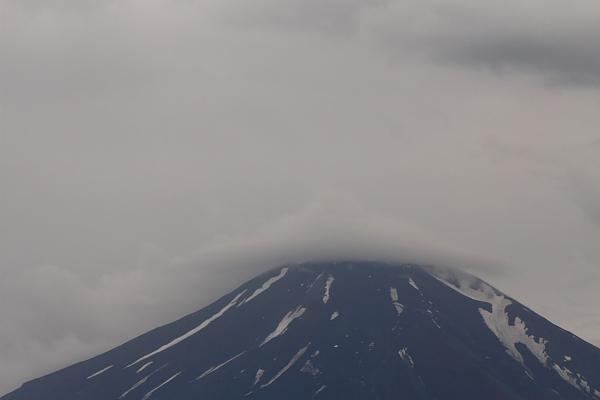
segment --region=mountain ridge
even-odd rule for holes
[[[106,399],[207,399],[211,398],[366,399],[410,398],[419,399],[600,399],[600,350],[550,322],[478,278],[460,271],[415,265],[369,262],[317,262],[282,266],[257,276],[203,309],[148,332],[103,354],[24,384],[20,389],[3,396],[1,400]]]

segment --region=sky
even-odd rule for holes
[[[501,2],[458,0],[0,0],[0,154],[1,158],[0,395],[18,388],[23,382],[101,353],[151,329],[202,308],[254,276],[282,264],[315,260],[363,259],[463,267],[555,323],[600,347],[600,68],[600,3],[592,0],[508,0]]]

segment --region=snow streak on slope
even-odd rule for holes
[[[237,301],[246,291],[245,289],[244,291],[237,295],[233,300],[217,313],[205,321],[197,327],[189,331],[183,335],[173,340],[167,344],[152,352],[142,357],[130,364],[125,367],[126,368],[136,364],[141,361],[148,358],[169,348],[177,344],[193,335],[203,329],[207,326],[212,322],[224,314],[227,310],[235,305]]]
[[[164,382],[146,394],[142,399],[142,400],[146,400],[157,390],[175,378],[184,371],[181,371],[176,374],[172,376]]]
[[[308,284],[307,291],[311,289],[321,277],[324,273],[325,272],[321,272],[313,282],[309,285]]]
[[[140,386],[142,384],[146,382],[146,380],[154,373],[151,373],[136,383],[129,389],[124,392],[119,398],[120,399],[124,398],[126,396],[133,390]]]
[[[149,362],[148,362],[141,367],[135,372],[138,373],[142,371],[151,364],[154,362],[151,361]]]
[[[86,379],[89,379],[98,375],[99,375],[114,366],[112,365],[109,366],[87,377]]]
[[[412,359],[408,354],[407,352],[407,348],[404,348],[400,350],[399,349],[398,353],[403,360],[408,366],[412,368],[414,367],[414,363]]]
[[[513,326],[509,324],[509,317],[505,307],[513,303],[486,283],[462,273],[453,274],[452,278],[459,284],[447,282],[447,277],[441,277],[431,273],[433,277],[463,295],[475,300],[488,303],[492,306],[492,312],[480,308],[479,311],[488,327],[496,336],[506,348],[508,354],[526,368],[522,355],[516,348],[516,343],[524,344],[543,366],[554,369],[561,378],[584,393],[590,393],[591,389],[583,376],[579,375],[575,376],[568,368],[564,368],[555,363],[550,363],[550,359],[545,350],[547,341],[541,337],[536,340],[533,335],[528,335],[525,323],[519,317],[515,317]],[[534,378],[528,373],[531,379]]]
[[[591,389],[588,383],[583,376],[578,373],[576,377],[568,368],[562,368],[555,363],[552,367],[564,380],[576,388],[583,392],[584,391],[590,393]]]
[[[304,353],[310,345],[310,341],[304,348],[300,349],[297,353],[288,363],[283,369],[278,372],[276,376],[275,376],[267,383],[263,385],[261,385],[261,388],[263,388],[270,385],[291,367]]]
[[[403,312],[404,308],[403,304],[398,303],[398,295],[397,290],[395,287],[391,287],[390,290],[390,294],[392,301],[392,302],[395,307],[398,314],[399,315]]]
[[[196,380],[200,379],[213,372],[219,369],[231,361],[239,357],[243,354],[245,353],[245,351],[233,357],[217,366],[214,366],[210,368],[201,375],[194,380]]]
[[[263,345],[272,339],[282,334],[286,331],[289,324],[295,319],[300,317],[304,312],[307,308],[302,308],[302,306],[298,306],[295,310],[288,312],[280,322],[275,330],[270,334],[267,337],[261,344],[259,347]]]
[[[124,392],[119,398],[120,399],[124,398],[126,396],[133,390],[140,386],[141,384],[145,383],[148,378],[166,366],[168,364],[166,364],[161,367],[157,369],[136,383],[129,389]]]
[[[527,329],[524,322],[518,317],[515,318],[514,325],[510,325],[508,314],[505,309],[512,302],[501,294],[497,294],[493,288],[482,281],[472,282],[466,279],[458,279],[458,286],[434,275],[433,276],[441,282],[460,293],[472,299],[483,302],[489,303],[492,307],[492,312],[480,308],[479,311],[488,327],[498,338],[506,348],[509,355],[524,366],[524,361],[522,356],[515,346],[517,342],[524,344],[539,361],[542,365],[547,366],[548,355],[545,352],[545,345],[547,341],[540,337],[537,341],[533,336],[527,334]]]
[[[252,386],[256,385],[263,375],[265,371],[264,369],[260,368],[259,368],[256,373],[254,382]]]
[[[412,278],[409,277],[409,281],[410,285],[416,289],[416,290],[420,291],[420,290],[412,279]]]
[[[326,388],[326,385],[322,385],[313,395],[312,397],[314,397],[319,393]]]
[[[333,282],[335,280],[333,276],[331,275],[330,274],[326,283],[325,289],[325,293],[323,298],[323,302],[325,305],[328,301],[330,297],[330,289]]]
[[[280,274],[267,280],[260,288],[256,289],[254,293],[249,297],[240,302],[237,307],[238,307],[248,302],[269,288],[271,285],[279,280],[284,277],[289,268],[283,268],[280,272]]]

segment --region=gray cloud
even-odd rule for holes
[[[600,281],[600,228],[596,220],[600,178],[595,46],[594,4],[578,1],[581,15],[561,10],[559,3],[506,3],[499,9],[484,3],[361,2],[191,1],[50,1],[5,1],[3,5],[2,80],[2,239],[0,392],[7,392],[26,380],[93,355],[205,305],[252,276],[281,263],[338,258],[377,259],[463,266],[550,319],[600,345],[597,285]],[[547,80],[580,85],[547,86]]]
[[[592,223],[600,227],[600,186],[597,177],[591,176],[585,171],[578,171],[576,170],[571,172],[567,183],[573,196],[573,201],[579,206],[583,213],[589,220]]]
[[[149,244],[145,246],[136,265],[127,270],[105,273],[96,284],[87,284],[67,269],[52,265],[41,265],[25,270],[3,282],[2,294],[12,307],[2,307],[2,320],[14,322],[15,326],[2,325],[3,342],[0,350],[3,381],[7,388],[18,383],[22,376],[29,374],[42,374],[107,349],[136,335],[199,308],[259,273],[285,263],[315,260],[351,259],[416,262],[459,266],[501,275],[506,267],[498,261],[452,248],[412,225],[385,215],[372,216],[344,196],[328,191],[302,210],[282,217],[246,235],[223,236],[183,258],[171,258],[158,246]]]
[[[354,0],[348,1],[331,0],[319,1],[314,0],[304,1],[296,0],[284,3],[270,0],[264,0],[251,5],[244,2],[235,2],[235,12],[227,14],[226,20],[233,24],[242,24],[253,29],[314,30],[327,34],[347,36],[356,34],[359,27],[359,12],[365,7],[378,3],[375,1]]]
[[[552,84],[597,87],[600,83],[600,46],[594,38],[600,34],[597,3],[583,0],[567,4],[560,1],[546,2],[533,1],[525,2],[512,1],[494,5],[482,4],[467,0],[457,0],[440,2],[396,1],[375,1],[361,0],[346,2],[335,1],[309,2],[292,1],[283,5],[279,2],[266,0],[250,5],[244,2],[236,3],[237,12],[227,14],[231,23],[255,28],[280,30],[297,29],[345,36],[371,38],[383,44],[396,58],[405,59],[408,53],[421,54],[435,61],[478,69],[484,68],[502,74],[525,74]]]
[[[437,61],[473,68],[485,68],[503,74],[523,73],[555,83],[582,86],[597,86],[600,82],[600,47],[594,38],[600,33],[597,3],[588,0],[567,4],[559,1],[549,2],[507,2],[491,5],[461,0],[446,2],[393,2],[385,9],[371,9],[367,25],[385,45],[398,52],[400,57],[407,51],[417,51]]]

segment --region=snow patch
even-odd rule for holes
[[[501,296],[500,298],[508,303],[493,304],[493,308],[491,313],[483,309],[479,309],[480,313],[487,325],[501,341],[507,349],[508,354],[523,365],[525,364],[522,356],[516,348],[515,343],[523,343],[539,361],[542,365],[547,366],[548,355],[545,352],[546,339],[540,338],[537,340],[531,335],[527,335],[527,329],[524,322],[518,317],[515,318],[514,325],[509,325],[508,319],[508,315],[503,308],[511,302]]]
[[[314,376],[316,376],[320,371],[319,369],[314,366],[311,360],[307,360],[305,364],[300,370],[302,372],[306,372],[311,374]]]
[[[213,372],[217,370],[231,361],[237,358],[243,354],[245,353],[245,351],[233,357],[217,366],[214,366],[210,368],[201,375],[194,380],[196,380],[200,379]]]
[[[330,274],[326,283],[325,289],[325,293],[323,298],[323,302],[325,305],[328,301],[330,297],[330,289],[333,282],[335,280],[333,276],[331,275]]]
[[[417,290],[420,291],[420,290],[413,280],[411,280],[413,279],[409,277],[409,284]]]
[[[153,363],[153,361],[149,361],[151,362],[148,362],[141,367],[135,372],[138,373],[142,371],[151,364]]]
[[[263,385],[261,385],[261,388],[263,388],[270,385],[291,367],[304,353],[310,345],[310,341],[305,347],[299,350],[296,354],[288,363],[285,367],[281,370],[267,383]]]
[[[518,317],[515,318],[514,325],[509,325],[509,316],[505,309],[509,305],[513,303],[510,300],[499,294],[490,286],[484,282],[472,277],[466,275],[458,274],[452,277],[458,281],[458,285],[449,282],[442,278],[432,274],[432,276],[447,286],[469,298],[482,302],[488,303],[493,307],[491,312],[480,308],[479,311],[487,326],[497,337],[506,348],[507,353],[514,359],[525,366],[523,358],[519,351],[516,348],[516,343],[524,344],[529,350],[538,360],[541,364],[547,367],[548,356],[545,351],[546,340],[542,338],[536,340],[533,335],[528,335],[525,323]]]
[[[339,315],[340,314],[336,311],[331,315],[330,320],[332,320],[336,319]]]
[[[407,352],[407,348],[405,348],[400,350],[399,349],[398,353],[403,360],[409,367],[414,368],[414,363],[412,359],[408,353]]]
[[[119,398],[120,399],[121,399],[131,392],[133,390],[145,382],[149,376],[150,376],[154,373],[151,374],[145,377],[141,380],[135,384],[129,389],[122,394]]]
[[[324,273],[322,271],[313,282],[307,287],[307,291],[311,289],[321,277]]]
[[[256,385],[263,375],[265,371],[264,369],[260,368],[259,368],[256,373],[254,382],[252,386]]]
[[[99,375],[109,369],[113,367],[113,365],[111,365],[107,367],[87,377],[86,379],[90,379],[91,378]]]
[[[227,310],[235,305],[237,302],[237,300],[247,291],[245,290],[239,294],[232,300],[222,309],[197,327],[189,331],[183,335],[173,340],[167,344],[152,352],[142,357],[130,364],[125,367],[126,368],[136,364],[141,361],[148,358],[169,348],[177,344],[193,335],[203,329],[207,326],[212,322],[224,314]]]
[[[590,387],[588,383],[585,379],[584,377],[583,377],[579,374],[577,374],[578,377],[580,381],[579,382],[580,387],[585,391],[588,393],[590,393]]]
[[[561,378],[570,384],[578,389],[580,389],[576,379],[572,374],[572,372],[567,368],[562,368],[556,364],[554,364],[552,368],[556,371],[557,371]]]
[[[165,367],[168,364],[166,364],[164,365],[148,375],[139,381],[135,384],[129,389],[122,394],[119,398],[120,399],[121,399],[131,392],[133,390],[145,382],[146,382],[147,379],[155,373]]]
[[[146,394],[142,399],[143,400],[147,400],[153,393],[154,392],[175,378],[184,371],[181,371],[176,374],[172,376],[164,382]]]
[[[284,277],[287,272],[289,268],[285,267],[287,268],[282,268],[282,269],[278,275],[269,279],[259,288],[255,290],[253,294],[249,297],[245,299],[236,306],[239,307],[244,304],[248,302],[263,292],[270,288],[271,285],[279,280]]]
[[[326,388],[326,385],[322,385],[313,395],[312,397],[316,396],[319,393],[324,389]]]
[[[492,307],[492,313],[481,308],[479,311],[488,327],[500,340],[507,349],[507,353],[524,366],[523,358],[514,345],[520,343],[524,344],[533,355],[546,367],[554,369],[562,379],[584,393],[590,394],[591,389],[585,378],[578,373],[576,377],[568,368],[564,368],[555,363],[549,365],[550,358],[545,351],[545,346],[548,342],[542,338],[535,339],[533,335],[528,335],[525,323],[519,317],[515,317],[514,325],[509,325],[508,314],[505,307],[513,303],[484,282],[470,275],[459,272],[451,273],[435,269],[431,275],[449,287],[468,297],[478,301],[490,303]],[[571,357],[565,355],[564,362],[570,361]]]
[[[524,370],[526,375],[532,380],[536,380],[535,379],[531,372],[526,369]]]
[[[399,315],[403,312],[404,308],[403,304],[398,303],[398,295],[397,290],[395,287],[391,287],[390,290],[390,294],[392,301],[392,303],[395,307],[398,315]]]
[[[294,319],[299,318],[303,314],[306,309],[299,306],[295,310],[288,312],[280,322],[275,330],[270,334],[267,337],[261,344],[259,347],[262,346],[272,339],[283,334],[287,330],[288,326]]]

